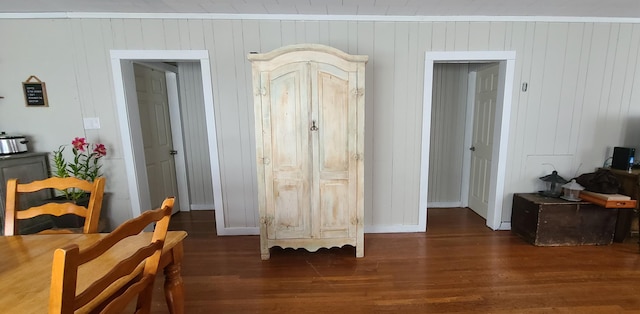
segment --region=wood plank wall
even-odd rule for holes
[[[0,126],[6,131],[35,135],[34,150],[52,151],[62,140],[83,133],[106,142],[113,152],[106,160],[105,169],[111,175],[108,188],[115,199],[106,213],[115,217],[128,202],[109,56],[109,49],[207,49],[210,54],[226,222],[227,227],[256,227],[255,177],[250,68],[245,56],[251,51],[267,52],[283,45],[306,42],[326,44],[353,54],[369,54],[366,79],[365,217],[368,231],[402,231],[418,224],[419,183],[424,57],[425,51],[468,50],[515,50],[517,55],[508,151],[506,197],[503,201],[503,222],[510,219],[511,193],[533,191],[538,188],[537,177],[550,171],[546,163],[552,163],[563,175],[571,177],[580,164],[582,173],[602,164],[610,147],[618,145],[640,146],[640,67],[639,62],[640,24],[564,22],[463,22],[318,21],[177,19],[0,19],[0,35],[0,91],[5,97],[0,108]],[[24,107],[19,84],[30,75],[37,75],[47,83],[50,106],[49,110]],[[81,117],[100,116],[102,129],[83,131]],[[51,117],[73,120],[60,131],[48,132],[54,126],[47,122]],[[523,82],[529,84],[526,92],[520,91]]]
[[[462,175],[464,146],[465,124],[467,109],[467,101],[469,65],[464,63],[440,63],[434,65],[433,91],[431,125],[431,140],[430,151],[428,203],[429,207],[452,207],[461,206]]]
[[[181,118],[183,122],[182,126],[185,150],[185,160],[186,164],[189,189],[190,205],[190,209],[214,209],[213,188],[211,174],[211,167],[209,163],[209,148],[207,140],[206,125],[204,102],[200,64],[196,62],[178,62],[178,75]]]

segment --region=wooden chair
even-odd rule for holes
[[[72,313],[80,308],[82,312],[99,313],[121,313],[137,295],[136,313],[150,313],[150,308],[154,281],[158,268],[175,198],[171,197],[164,200],[160,209],[147,211],[138,217],[125,222],[107,236],[88,248],[79,249],[75,244],[54,251],[50,292],[49,313],[59,313],[63,314]],[[131,248],[132,255],[123,257],[112,263],[113,267],[107,270],[106,274],[94,281],[80,293],[76,294],[79,266],[91,267],[91,261],[102,257],[106,259],[115,259],[108,251],[111,247],[126,242],[126,238],[139,234],[145,227],[153,222],[157,222],[149,245]]]
[[[83,233],[97,233],[104,192],[105,178],[101,177],[97,178],[94,182],[87,181],[71,177],[63,178],[53,177],[42,180],[34,181],[30,183],[19,183],[17,179],[10,179],[7,183],[4,235],[8,236],[19,234],[18,221],[35,217],[41,215],[48,214],[56,216],[60,216],[66,214],[73,214],[85,218],[84,226],[82,230]],[[20,194],[31,193],[47,189],[67,190],[71,188],[80,189],[90,193],[89,203],[86,207],[75,204],[71,202],[63,203],[47,203],[43,205],[21,210],[20,205]],[[69,229],[47,229],[39,233],[72,233],[73,231]]]

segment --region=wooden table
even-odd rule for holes
[[[630,196],[634,200],[640,200],[640,174],[640,169],[634,169],[630,172],[626,170],[622,170],[609,168],[600,168],[603,169],[610,170],[618,179],[621,185],[620,192],[622,194]],[[632,231],[636,232],[639,230],[632,230],[632,221],[638,219],[636,215],[634,218],[634,209],[627,209],[625,210],[620,210],[618,216],[616,227],[616,234],[614,238],[614,242],[623,242],[630,235]],[[640,201],[636,205],[635,211],[639,210]]]
[[[107,235],[105,234],[58,234],[48,235],[0,236],[0,309],[8,310],[12,313],[47,313],[48,307],[51,271],[54,249],[73,243],[78,244],[81,250]],[[164,287],[166,300],[171,313],[184,313],[184,296],[183,285],[180,270],[183,254],[183,240],[188,234],[184,231],[168,231],[160,263],[160,267],[164,269],[165,277]],[[133,252],[132,246],[150,242],[152,233],[145,232],[117,245],[102,257],[80,268],[78,278],[78,288],[83,289],[91,283],[96,277],[105,273],[107,269],[120,257]]]

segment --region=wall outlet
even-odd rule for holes
[[[90,118],[84,118],[83,120],[84,124],[84,128],[87,130],[92,129],[100,129],[100,121],[98,117],[94,117]]]

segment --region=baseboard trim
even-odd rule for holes
[[[427,231],[423,229],[418,225],[378,225],[374,226],[365,226],[364,233],[407,233],[423,232]]]
[[[220,236],[229,236],[250,235],[257,235],[261,234],[259,228],[255,227],[239,227],[237,228],[230,228],[218,229],[217,231],[217,235]]]
[[[456,202],[428,202],[427,205],[428,208],[446,208],[463,207],[462,204],[463,203],[458,201]]]
[[[501,223],[498,229],[496,230],[511,230],[511,222],[501,222]]]
[[[190,210],[213,210],[215,206],[213,205],[215,204],[191,204],[190,206]]]

